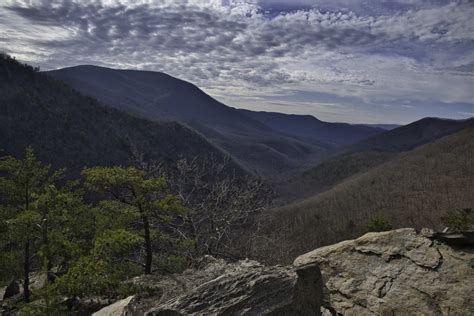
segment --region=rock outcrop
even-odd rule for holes
[[[393,231],[378,233],[369,233],[357,239],[318,249],[297,258],[294,263],[297,268],[315,264],[320,267],[325,285],[324,309],[333,314],[352,315],[474,315],[474,301],[471,296],[474,291],[474,252],[472,248],[461,248],[457,249],[432,239],[436,235],[425,231],[419,234],[413,229],[400,229]]]
[[[151,297],[138,299],[128,298],[105,308],[94,314],[102,316],[147,315],[173,316],[184,315],[319,315],[323,296],[323,284],[318,266],[310,265],[300,268],[275,266],[271,267],[265,266],[255,261],[245,260],[233,263],[227,263],[223,260],[206,257],[199,267],[195,269],[190,269],[181,274],[169,276],[160,276],[154,275],[138,277],[130,281],[135,286],[153,289],[158,293]]]
[[[152,296],[145,298],[128,298],[100,311],[97,315],[103,316],[136,315],[176,316],[183,315],[395,315],[474,315],[474,301],[471,296],[474,291],[474,250],[472,245],[457,247],[438,240],[438,235],[428,230],[418,233],[413,229],[399,229],[393,231],[367,234],[357,239],[318,249],[296,258],[293,266],[284,267],[278,266],[270,267],[248,260],[231,263],[209,257],[205,258],[199,267],[188,270],[181,274],[167,276],[149,275],[136,278],[130,281],[136,286],[152,289]]]
[[[255,262],[245,262],[242,270],[225,274],[200,286],[149,311],[150,315],[162,316],[175,315],[281,315],[319,315],[323,294],[322,280],[318,267],[311,265],[298,269],[291,267],[266,267]]]

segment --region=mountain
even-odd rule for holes
[[[379,218],[385,219],[394,227],[412,227],[416,228],[429,227],[436,229],[444,228],[441,218],[447,211],[458,209],[473,208],[474,204],[474,125],[460,131],[398,155],[394,158],[371,169],[342,181],[327,191],[276,209],[266,215],[262,222],[266,225],[267,238],[277,244],[281,256],[285,256],[287,260],[298,254],[316,247],[355,237],[366,231],[369,223]]]
[[[193,84],[159,72],[127,70],[118,70],[95,66],[88,65],[67,68],[46,72],[50,75],[65,82],[80,91],[96,97],[108,105],[117,108],[149,117],[150,115],[164,120],[183,121],[224,128],[240,129],[245,130],[250,128],[262,132],[269,130],[265,126],[236,113],[234,109],[227,107],[209,96]]]
[[[468,127],[474,127],[474,119],[460,120],[451,120],[436,118],[425,118],[407,125],[375,135],[343,149],[336,155],[301,173],[287,179],[280,180],[276,187],[287,200],[294,200],[304,198],[321,192],[330,188],[334,185],[354,175],[365,172],[395,157],[400,153],[407,151],[445,136],[459,131]]]
[[[420,145],[425,144],[442,137],[456,132],[474,124],[474,118],[463,120],[458,120],[428,117],[412,123],[375,136],[370,137],[349,147],[349,152],[363,151],[392,152],[396,153],[412,149]]]
[[[92,97],[85,96],[63,83],[45,74],[39,73],[29,66],[23,65],[6,55],[0,55],[0,148],[3,154],[22,156],[26,147],[31,145],[40,159],[57,167],[67,167],[74,173],[78,173],[84,166],[101,165],[127,165],[134,151],[140,151],[146,159],[171,164],[182,158],[193,159],[204,161],[211,159],[227,163],[230,172],[235,169],[238,173],[243,173],[242,169],[227,156],[194,131],[176,122],[162,122],[146,120],[103,105]]]
[[[308,130],[309,134],[299,133],[289,133],[275,128],[276,124],[265,123],[247,113],[227,106],[217,101],[189,82],[177,79],[163,73],[146,71],[120,70],[94,66],[79,66],[47,72],[52,76],[67,83],[83,93],[93,96],[110,106],[131,112],[144,117],[177,121],[185,123],[203,134],[206,138],[226,152],[230,154],[246,168],[262,175],[271,175],[285,173],[324,160],[339,142],[328,138],[328,134],[335,133],[337,140],[341,139],[340,134],[344,134],[348,126],[342,125],[343,130],[339,131],[339,125],[326,124],[332,128],[330,132],[321,132],[323,128]],[[365,127],[352,127],[357,131],[355,139],[359,140],[381,131]],[[315,120],[318,126],[322,124]],[[288,126],[287,131],[292,129]]]
[[[289,135],[299,137],[303,139],[316,140],[339,147],[355,143],[370,136],[383,132],[383,129],[364,126],[365,125],[352,125],[344,123],[330,123],[321,121],[310,115],[298,115],[268,112],[259,112],[240,109],[239,112],[250,118],[262,123],[276,131]]]

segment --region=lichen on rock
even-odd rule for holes
[[[469,315],[474,313],[474,303],[471,297],[474,290],[474,270],[471,265],[474,255],[471,249],[456,249],[428,238],[426,232],[419,234],[413,229],[399,229],[392,231],[377,233],[369,233],[355,240],[348,241],[314,250],[297,258],[293,264],[299,268],[312,263],[319,265],[325,285],[325,308],[341,315],[414,315]]]

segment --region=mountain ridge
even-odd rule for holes
[[[124,89],[127,88],[127,94],[140,93],[143,95],[144,88],[152,88],[156,92],[161,92],[166,96],[166,90],[173,86],[180,92],[180,90],[186,89],[186,93],[191,95],[199,101],[202,99],[208,99],[212,101],[208,103],[199,102],[200,106],[207,105],[210,109],[202,108],[198,111],[195,107],[189,107],[185,110],[192,111],[191,113],[184,112],[174,113],[172,107],[181,104],[173,101],[172,106],[167,106],[160,114],[162,115],[161,119],[168,120],[178,120],[181,118],[176,116],[185,114],[195,116],[203,117],[213,122],[213,118],[206,114],[206,111],[215,111],[216,109],[224,115],[229,115],[229,108],[217,100],[208,95],[192,83],[185,81],[162,72],[147,71],[126,69],[116,69],[93,65],[79,65],[51,71],[44,72],[68,83],[74,87],[84,91],[87,89],[88,94],[98,94],[98,91],[91,90],[92,85],[101,90],[107,90],[113,92],[119,89],[116,87],[107,89],[106,84],[113,82],[117,85],[122,85]],[[113,97],[119,97],[114,94],[102,94],[99,96],[111,104],[118,105],[117,107],[126,109],[130,107],[130,103],[124,102],[132,96],[128,96],[124,101]],[[139,82],[140,86],[134,88],[142,90],[130,91],[131,85],[125,86],[126,83],[130,83],[133,79],[147,79],[160,80],[159,84],[150,80],[150,82],[144,81]],[[152,106],[154,101],[160,98],[154,95],[147,95],[151,104],[140,104],[139,112],[152,107],[152,111],[158,109]],[[265,130],[265,126],[244,119],[249,124],[254,124]],[[107,77],[108,82],[104,82],[101,77],[105,75],[109,76],[112,72],[115,77]],[[124,76],[127,74],[131,74],[143,78]],[[87,75],[87,78],[82,78],[77,75]]]

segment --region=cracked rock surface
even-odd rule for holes
[[[355,240],[346,241],[312,251],[297,258],[294,263],[297,268],[315,264],[320,267],[325,285],[324,308],[325,315],[329,313],[345,315],[474,315],[474,248],[455,248],[430,239],[424,234],[419,234],[413,229],[399,229],[393,231],[378,233],[369,233]]]
[[[153,275],[144,275],[129,281],[135,285],[150,287],[156,289],[156,294],[145,299],[130,297],[109,306],[99,311],[95,315],[101,316],[150,315],[173,316],[184,315],[261,315],[285,316],[290,315],[320,315],[323,293],[323,283],[319,268],[314,265],[307,265],[301,268],[276,266],[265,266],[255,261],[245,260],[232,263],[210,257],[205,257],[200,267],[188,270],[181,274],[165,276]]]
[[[245,265],[242,269],[226,273],[179,296],[155,307],[148,311],[147,315],[167,316],[172,315],[271,315],[275,316],[296,315],[320,315],[323,293],[323,287],[321,275],[318,266],[310,265],[296,269],[292,267],[267,267],[252,261],[244,261],[236,264]]]

